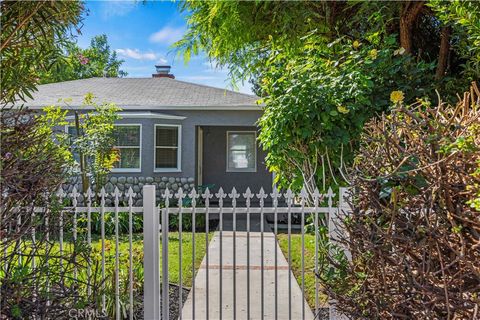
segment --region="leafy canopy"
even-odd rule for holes
[[[307,1],[292,2],[282,1],[273,2],[265,1],[246,2],[242,1],[186,1],[179,5],[188,15],[188,32],[175,45],[186,61],[201,50],[220,66],[228,66],[231,78],[251,81],[265,105],[265,113],[259,123],[261,131],[259,138],[263,146],[268,152],[267,164],[276,174],[281,186],[287,186],[292,180],[295,187],[307,182],[310,192],[325,176],[325,171],[338,180],[342,175],[338,168],[352,159],[363,124],[372,117],[388,108],[388,96],[392,90],[406,92],[405,101],[410,103],[416,96],[426,96],[436,100],[435,89],[440,89],[448,97],[455,97],[455,93],[466,89],[469,83],[480,76],[473,63],[479,56],[474,51],[476,28],[480,23],[476,13],[480,5],[470,1],[456,1],[453,9],[445,10],[445,3],[436,1],[425,2],[399,1],[384,2],[376,1],[319,2]]]
[[[109,45],[107,36],[104,34],[98,35],[92,38],[90,46],[85,49],[80,48],[76,43],[72,42],[67,45],[64,55],[49,71],[41,75],[40,83],[47,83],[64,81],[96,77],[123,77],[128,74],[124,71],[119,69],[124,61],[118,58],[116,52],[111,50]]]
[[[1,14],[0,18],[2,29],[0,39],[1,57],[0,61],[1,79],[1,92],[0,103],[2,108],[12,104],[18,100],[23,101],[31,97],[31,93],[36,90],[40,74],[50,69],[55,62],[63,55],[63,50],[70,42],[72,38],[72,30],[77,29],[81,22],[84,9],[82,2],[78,1],[0,1]]]

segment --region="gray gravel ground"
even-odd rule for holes
[[[319,308],[317,311],[316,315],[315,313],[315,320],[328,320],[329,318],[329,309],[327,308]]]
[[[170,284],[169,291],[169,319],[177,319],[179,315],[179,286],[172,284]],[[143,319],[143,303],[141,303],[137,309],[136,307],[135,314],[135,319],[139,320]],[[183,288],[182,293],[182,300],[184,304],[188,296],[190,290],[187,288]]]

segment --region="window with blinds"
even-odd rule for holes
[[[180,126],[174,125],[170,126],[164,125],[155,125],[155,169],[159,171],[176,171],[180,170]]]

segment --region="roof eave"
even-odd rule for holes
[[[263,109],[263,105],[240,105],[218,106],[145,106],[141,105],[129,106],[124,106],[118,105],[123,111],[150,110],[186,110],[217,111],[258,111]],[[96,108],[92,106],[76,105],[71,105],[67,106],[58,106],[63,109],[76,110],[92,110]],[[48,105],[41,105],[43,106],[35,105],[30,106],[25,104],[25,107],[36,110],[45,108]]]

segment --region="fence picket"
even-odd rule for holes
[[[183,306],[183,293],[182,260],[182,248],[183,244],[182,239],[183,218],[182,214],[183,204],[183,199],[184,199],[186,195],[180,187],[178,191],[175,195],[175,196],[178,200],[179,212],[179,220],[178,218],[179,224],[179,279],[179,310],[182,310]],[[179,312],[179,320],[182,320],[182,314],[183,313]]]
[[[132,254],[133,248],[133,214],[132,210],[133,202],[133,197],[135,194],[130,186],[126,194],[128,198],[128,202],[129,224],[129,320],[133,320],[133,305],[134,301],[133,296],[133,252]]]
[[[223,199],[227,196],[224,192],[222,187],[220,187],[218,193],[215,194],[219,202],[219,245],[220,252],[219,253],[219,293],[220,291],[219,300],[219,317],[221,320],[223,312],[222,313],[223,307],[223,284],[222,280],[223,276],[223,270],[222,272],[223,266]]]
[[[288,270],[288,276],[279,278],[288,278],[288,318],[307,318],[306,292],[308,276],[305,258],[306,251],[305,220],[308,213],[313,219],[315,236],[314,273],[319,274],[319,243],[321,219],[318,214],[327,214],[330,241],[338,241],[337,220],[350,209],[346,201],[347,189],[341,188],[338,208],[334,206],[335,195],[331,187],[323,196],[317,188],[311,195],[303,187],[298,195],[289,188],[283,195],[276,188],[268,195],[262,187],[256,194],[248,187],[243,194],[233,188],[229,194],[221,188],[215,194],[207,188],[201,193],[194,189],[188,194],[180,187],[176,193],[167,188],[162,196],[166,208],[160,210],[156,204],[156,191],[154,185],[144,185],[143,190],[143,206],[134,207],[134,193],[131,186],[123,195],[117,187],[109,196],[113,197],[113,206],[106,207],[107,193],[103,187],[98,194],[100,201],[99,206],[92,205],[96,195],[90,188],[82,195],[75,186],[68,195],[72,205],[60,210],[59,227],[60,265],[63,271],[64,234],[65,221],[73,220],[72,231],[74,243],[83,239],[84,222],[86,217],[87,245],[92,247],[92,212],[100,213],[101,253],[101,305],[104,310],[107,306],[105,286],[106,272],[106,226],[111,227],[106,221],[106,212],[114,212],[115,253],[114,268],[114,302],[108,301],[108,305],[114,307],[116,319],[128,318],[133,320],[135,310],[133,249],[134,213],[143,212],[144,288],[144,319],[170,319],[169,285],[169,239],[169,215],[178,215],[179,255],[178,318],[182,319],[184,281],[183,268],[183,216],[192,214],[192,276],[196,275],[195,260],[196,252],[195,239],[197,214],[205,214],[205,258],[204,262],[205,276],[200,283],[206,280],[205,301],[205,314],[200,315],[202,319],[208,319],[215,312],[215,318],[223,318],[228,304],[223,304],[223,277],[225,270],[223,253],[224,239],[224,214],[231,213],[233,220],[231,251],[233,255],[232,277],[233,283],[233,319],[245,310],[247,319],[259,317],[253,303],[260,303],[260,320],[269,314],[266,288],[271,282],[274,287],[274,318],[278,320],[284,301],[279,307],[280,289],[285,283],[278,283],[280,270]],[[122,309],[120,291],[124,281],[120,277],[120,241],[121,231],[120,218],[128,211],[128,309]],[[292,271],[294,236],[292,232],[294,218],[300,218],[301,264],[298,280],[301,292],[297,295],[297,287]],[[279,263],[279,213],[287,217],[287,254],[288,266]],[[265,248],[265,220],[265,214],[273,214],[274,266],[268,266],[269,256],[265,257],[265,252],[271,252],[270,248]],[[245,237],[238,227],[239,214],[243,214],[246,219],[246,253],[246,265],[238,264],[237,254],[240,238]],[[212,243],[218,244],[220,251],[212,258],[209,248],[210,216],[217,213],[219,222],[216,237]],[[250,252],[254,248],[257,235],[253,233],[252,214],[258,214],[260,221],[260,266],[254,266],[258,258]],[[245,292],[236,292],[240,274],[245,270],[246,277],[246,308],[241,310],[237,306],[237,297]],[[210,281],[213,268],[210,264],[210,259],[216,262],[218,256],[219,285],[212,288]],[[252,270],[260,270],[260,301],[255,300],[255,282],[250,281],[255,277]],[[320,309],[319,294],[320,290],[318,278],[315,276],[315,311],[316,317]],[[87,274],[87,295],[92,295],[90,256],[88,257]],[[49,240],[51,226],[57,225],[45,214],[45,238]],[[190,294],[192,306],[192,318],[196,318],[195,279]],[[210,296],[212,289],[219,290],[218,313],[210,309],[216,306]],[[274,282],[265,276],[265,271],[274,269]],[[67,196],[61,188],[56,195],[61,202]],[[35,208],[31,220],[36,218],[45,208]],[[334,301],[330,301],[332,305],[331,318],[340,319],[334,308]],[[292,304],[293,297],[301,295],[301,312],[298,303]],[[76,282],[78,275],[77,265],[74,260],[73,277]],[[32,247],[36,241],[35,227],[31,231]],[[16,229],[21,228],[22,218],[19,214]],[[188,196],[191,200],[191,207],[185,205],[184,200]],[[127,200],[128,206],[120,207],[120,199]],[[12,250],[19,251],[25,248],[19,243]],[[219,206],[212,205],[211,199],[215,196]],[[264,205],[267,198],[272,199],[272,204]],[[179,201],[170,208],[172,198]],[[320,203],[326,199],[327,207],[321,207]],[[286,204],[279,205],[279,201],[283,196]],[[200,207],[197,202],[200,197],[204,200]],[[31,261],[33,269],[36,263],[34,256]],[[252,203],[251,198],[257,198],[259,203]],[[227,197],[231,200],[231,205],[224,202]],[[238,205],[239,197],[246,201]],[[162,258],[160,275],[160,254]],[[160,241],[163,249],[160,253]],[[299,205],[294,200],[300,200]],[[48,277],[46,283],[48,292]],[[159,231],[161,226],[161,239]]]
[[[205,206],[206,210],[205,217],[205,223],[206,253],[206,257],[205,255],[206,263],[206,319],[208,320],[209,318],[209,247],[208,249],[209,243],[209,220],[210,200],[213,196],[210,192],[209,188],[207,187],[203,195],[202,196],[205,200]]]

